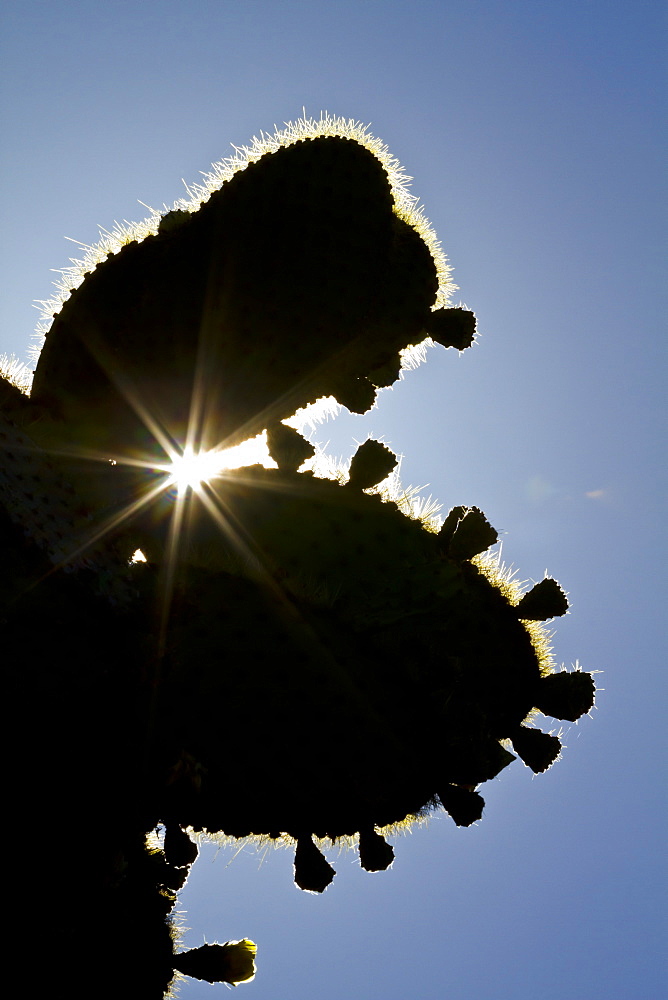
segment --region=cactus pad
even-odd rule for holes
[[[124,245],[95,264],[58,310],[48,330],[34,376],[32,398],[62,424],[63,433],[84,444],[122,455],[142,447],[146,438],[146,410],[172,438],[183,437],[194,407],[202,424],[199,435],[205,445],[247,439],[320,397],[332,395],[355,412],[365,412],[375,401],[374,379],[393,366],[400,351],[427,338],[427,326],[442,327],[445,319],[431,310],[444,297],[442,256],[434,241],[425,242],[421,216],[406,209],[406,192],[390,180],[391,166],[362,132],[356,137],[338,134],[315,135],[276,145],[231,173],[204,198],[158,219],[157,231],[135,240],[127,233]],[[444,326],[472,330],[475,318],[462,310],[449,310]],[[468,337],[456,333],[450,339],[462,349]]]

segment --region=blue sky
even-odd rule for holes
[[[342,414],[317,432],[333,453],[347,457],[370,432],[403,455],[402,479],[450,505],[479,505],[502,535],[504,556],[524,579],[540,580],[547,568],[570,594],[572,612],[555,625],[556,661],[602,671],[597,710],[566,730],[564,759],[538,778],[518,762],[483,789],[487,805],[481,824],[459,830],[444,816],[395,843],[397,859],[389,873],[362,873],[353,855],[330,854],[339,875],[324,897],[310,897],[292,886],[291,856],[205,851],[180,898],[190,945],[247,936],[258,942],[258,977],[244,989],[250,999],[485,1000],[637,999],[663,996],[659,941],[665,926],[664,797],[665,629],[664,465],[661,448],[665,406],[665,299],[659,273],[666,198],[659,162],[665,95],[662,4],[651,2],[481,2],[293,2],[55,2],[8,1],[3,8],[0,48],[3,152],[0,350],[24,357],[37,317],[32,301],[51,296],[52,269],[65,268],[78,249],[63,237],[93,243],[100,227],[146,215],[138,200],[156,207],[173,202],[211,164],[264,129],[322,110],[369,123],[406,169],[453,266],[458,297],[479,316],[480,342],[461,357],[437,348],[364,418]],[[224,988],[188,981],[181,1000],[220,996]],[[344,745],[325,762],[333,769]]]

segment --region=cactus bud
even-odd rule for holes
[[[314,843],[310,835],[297,837],[297,843],[294,862],[295,882],[298,887],[306,891],[322,893],[334,879],[336,872],[328,862]]]
[[[575,722],[593,707],[595,699],[595,686],[591,674],[579,670],[572,672],[562,672],[551,674],[541,679],[534,706],[544,714],[557,719]]]
[[[271,425],[267,433],[267,443],[270,456],[277,464],[281,470],[296,472],[303,463],[313,456],[315,452],[314,446],[304,439],[298,431],[283,423]]]
[[[537,584],[523,596],[516,608],[518,616],[521,620],[542,621],[565,614],[568,609],[568,601],[565,594],[555,579],[547,578]]]
[[[350,412],[362,414],[371,409],[376,400],[376,389],[366,377],[360,378],[341,375],[330,380],[327,384],[326,394],[333,395],[341,405],[345,406]]]
[[[511,738],[514,749],[526,765],[530,767],[535,773],[541,773],[548,769],[557,758],[561,750],[561,744],[558,738],[536,729],[520,726],[513,734]]]
[[[484,800],[480,794],[471,789],[457,785],[449,784],[438,791],[438,796],[444,808],[458,826],[467,827],[481,818],[484,807]]]
[[[256,972],[254,961],[257,949],[255,943],[246,938],[240,941],[231,941],[224,944],[209,944],[174,955],[173,960],[173,967],[187,976],[211,983],[225,982],[234,985],[252,980]]]
[[[360,865],[368,872],[384,871],[391,865],[394,859],[394,850],[375,829],[360,830],[359,847]]]
[[[476,330],[476,318],[473,312],[457,307],[437,309],[429,314],[425,323],[425,330],[434,341],[447,348],[453,347],[461,351],[469,347],[473,342]]]
[[[476,507],[467,508],[459,506],[452,509],[442,526],[439,535],[443,550],[449,557],[459,561],[469,559],[483,552],[496,542],[499,535],[486,519],[484,514]]]
[[[371,439],[363,443],[357,450],[351,462],[348,485],[357,489],[368,489],[383,481],[393,470],[397,464],[396,454],[379,442]]]

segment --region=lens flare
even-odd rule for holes
[[[199,494],[204,485],[212,480],[220,477],[225,471],[259,463],[268,468],[276,468],[276,463],[271,459],[267,446],[266,433],[233,447],[222,449],[198,450],[187,444],[181,454],[173,455],[170,464],[161,468],[169,474],[168,487],[176,487],[179,497],[191,490]]]
[[[181,455],[174,458],[168,470],[170,474],[169,485],[176,485],[179,495],[186,493],[189,489],[198,492],[205,483],[220,475],[223,469],[227,467],[223,452],[207,451],[195,452],[191,447],[186,447]]]

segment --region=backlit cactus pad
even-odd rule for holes
[[[62,303],[48,329],[34,377],[32,398],[65,424],[81,443],[126,450],[146,443],[145,410],[170,436],[180,437],[195,417],[207,445],[245,440],[319,398],[331,395],[351,410],[364,413],[374,402],[377,388],[398,379],[402,351],[431,335],[440,343],[462,349],[472,343],[475,323],[471,312],[446,308],[448,267],[430,228],[406,190],[404,175],[378,142],[354,124],[324,118],[257,144],[237,163],[222,165],[184,206],[129,230],[120,230],[108,258],[92,252],[82,266],[86,278]]]
[[[167,812],[182,824],[238,837],[287,834],[297,842],[296,881],[303,888],[322,891],[334,875],[310,839],[359,838],[361,863],[371,871],[387,867],[394,856],[379,834],[443,806],[459,826],[479,820],[484,802],[475,789],[518,757],[536,772],[547,769],[560,753],[560,740],[530,725],[534,711],[573,721],[591,708],[595,692],[591,676],[580,671],[554,673],[543,620],[566,612],[567,600],[555,581],[547,579],[525,594],[486,552],[497,535],[477,508],[454,508],[438,532],[404,513],[395,502],[362,488],[374,485],[359,467],[378,462],[370,441],[354,457],[348,484],[258,466],[229,473],[207,489],[206,505],[214,505],[227,530],[201,510],[192,512],[189,544],[190,566],[183,571],[165,670],[163,718],[173,719],[172,757],[199,760],[203,777],[195,789],[189,779],[170,783]],[[229,766],[242,746],[244,767]],[[275,763],[267,768],[268,748]]]

